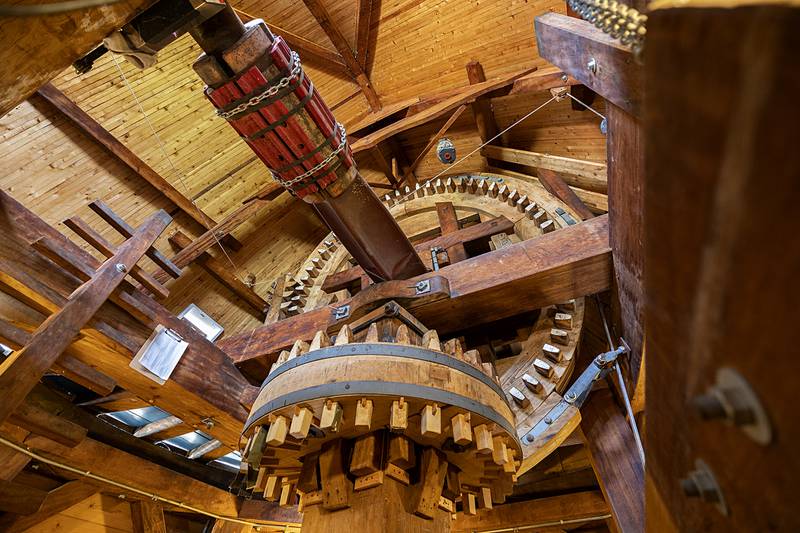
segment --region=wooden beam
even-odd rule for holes
[[[459,223],[453,204],[450,202],[437,202],[436,207],[437,215],[440,225],[442,236],[456,233],[460,230]],[[457,243],[445,248],[449,258],[450,264],[465,260],[468,258],[465,248],[463,243]]]
[[[73,447],[79,444],[87,435],[86,429],[47,411],[28,401],[24,401],[9,417],[9,421],[31,432],[45,437],[64,446]]]
[[[487,145],[481,149],[481,155],[488,158],[535,168],[551,170],[559,173],[568,185],[590,191],[607,194],[607,168],[605,164],[596,162],[576,159],[512,148],[503,147],[494,145]]]
[[[53,85],[48,83],[39,88],[37,94],[44,98],[88,136],[103,146],[138,175],[158,190],[171,201],[181,210],[205,228],[212,228],[216,223],[145,162],[124,145],[100,124]]]
[[[414,314],[426,325],[446,333],[463,328],[464,324],[481,324],[578,297],[609,289],[611,280],[611,255],[608,243],[608,216],[600,216],[580,224],[572,226],[492,252],[441,268],[436,275],[448,280],[450,297],[427,302],[414,307]],[[219,346],[237,363],[271,354],[290,346],[297,340],[311,340],[316,331],[327,329],[335,324],[328,306],[284,320],[278,325],[263,326],[252,331],[228,337],[219,342]],[[408,285],[431,277],[430,273],[408,280]],[[496,269],[497,262],[502,262],[506,268]]]
[[[545,169],[537,169],[537,174],[540,181],[546,190],[558,198],[575,211],[582,220],[586,220],[593,217],[594,215],[575,193],[556,172]]]
[[[337,51],[329,49],[270,22],[265,21],[271,32],[284,38],[291,48],[296,50],[302,54],[302,59],[311,58],[317,61],[319,67],[325,70],[333,70],[338,73],[350,73],[341,56]],[[236,13],[246,22],[260,17],[256,17],[237,8],[233,8]]]
[[[581,409],[581,425],[592,465],[601,488],[619,530],[624,533],[645,532],[644,485],[644,468],[631,429],[623,413],[617,405],[610,390],[604,389],[592,393],[587,401]]]
[[[45,371],[53,364],[100,307],[123,281],[128,271],[140,258],[172,220],[164,211],[158,211],[146,220],[126,242],[119,246],[117,254],[99,267],[92,279],[79,287],[71,296],[64,307],[52,315],[37,329],[29,343],[21,350],[14,353],[0,365],[0,390],[4,390],[4,400],[0,406],[0,422],[4,421],[21,403]],[[124,265],[119,270],[116,265]]]
[[[484,143],[496,136],[499,131],[493,113],[491,104],[486,98],[477,98],[471,105],[471,109],[473,113],[480,138]],[[479,83],[486,82],[486,77],[482,65],[477,61],[470,61],[466,66],[467,74],[470,85],[475,85]]]
[[[588,191],[578,188],[572,189],[585,205],[596,215],[603,214],[608,212],[608,198],[605,194]],[[544,188],[539,179],[535,176],[528,173],[524,173],[497,167],[489,166],[487,172],[499,175],[517,178],[521,180],[539,185]]]
[[[496,79],[470,86],[457,94],[419,113],[406,117],[363,137],[351,145],[353,153],[376,146],[380,142],[402,132],[428,122],[451,111],[464,104],[471,103],[479,97],[510,85],[517,79],[534,71],[535,67]]]
[[[642,110],[643,94],[643,70],[635,60],[629,47],[623,45],[618,41],[586,21],[555,13],[546,13],[535,18],[535,29],[538,49],[540,56],[554,64],[615,105],[635,116],[640,116]],[[591,69],[588,64],[593,58],[597,67]]]
[[[84,240],[107,258],[112,257],[116,252],[116,247],[104,238],[83,220],[77,215],[63,221],[64,224]],[[131,270],[131,276],[138,281],[149,291],[155,296],[161,298],[166,298],[169,294],[166,288],[140,267],[135,264]]]
[[[437,132],[431,137],[426,145],[409,167],[409,172],[413,173],[416,169],[422,160],[437,143],[440,138],[445,135],[445,134],[453,124],[460,116],[466,108],[466,105],[460,105],[453,113]]]
[[[39,511],[47,495],[46,491],[17,483],[5,481],[0,481],[0,511],[12,513],[19,515],[31,515]]]
[[[525,94],[543,92],[555,88],[579,84],[580,82],[557,67],[551,67],[549,68],[541,69],[525,77],[519,79],[515,81],[508,95]]]
[[[133,533],[166,533],[167,530],[162,507],[159,503],[145,500],[137,501],[131,503],[131,516],[133,529]]]
[[[70,481],[48,492],[42,504],[36,513],[25,516],[10,514],[0,518],[0,529],[7,531],[27,531],[50,517],[54,516],[97,493],[99,489],[95,486],[83,481]],[[10,448],[1,447],[5,450]]]
[[[530,525],[556,523],[561,520],[570,521],[579,521],[584,520],[588,523],[601,524],[603,519],[596,519],[608,514],[608,507],[599,491],[586,491],[495,506],[491,509],[480,509],[474,516],[459,512],[452,524],[453,533],[464,533],[478,531],[524,529]]]
[[[372,9],[373,9],[373,0],[358,0],[356,15],[356,57],[361,68],[364,72],[368,72],[368,59]]]
[[[356,59],[351,48],[346,39],[334,25],[327,10],[319,0],[303,0],[303,2],[320,25],[335,47],[339,52],[343,60],[353,75],[356,82],[361,88],[372,110],[375,111],[381,109],[381,103],[377,93],[373,87],[363,68]]]
[[[502,215],[490,220],[478,223],[445,235],[440,236],[414,245],[415,250],[419,255],[429,254],[431,248],[436,247],[447,249],[454,246],[489,238],[500,233],[509,233],[514,231],[514,223]],[[332,293],[347,288],[354,283],[360,280],[364,273],[363,269],[357,266],[328,276],[322,285],[323,292]]]
[[[212,256],[204,251],[197,259],[198,263],[217,280],[256,311],[259,319],[263,321],[265,317],[266,311],[269,307],[268,303],[240,280],[232,269],[230,265]],[[180,231],[177,231],[169,237],[169,242],[175,246],[178,250],[184,249],[192,244],[191,239]]]

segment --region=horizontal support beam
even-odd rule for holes
[[[414,315],[427,326],[445,333],[515,315],[527,311],[609,289],[612,275],[611,256],[608,239],[608,216],[600,216],[585,222],[444,267],[438,271],[407,280],[404,284],[411,286],[418,281],[437,277],[446,280],[449,286],[450,297],[414,306]],[[354,302],[350,299],[333,306],[326,306],[282,321],[223,339],[217,344],[237,363],[272,355],[291,346],[297,340],[311,340],[317,331],[331,329],[338,324],[332,317],[332,308]],[[500,261],[505,266],[501,269],[496,268]],[[389,293],[385,299],[393,299]],[[375,284],[371,288],[386,284]]]
[[[641,116],[644,90],[644,79],[642,66],[637,64],[630,48],[622,44],[587,21],[556,13],[547,13],[535,18],[535,30],[539,55],[579,81],[607,100],[635,116]],[[589,66],[593,59],[594,69]]]
[[[85,482],[76,480],[68,482],[48,492],[42,504],[36,513],[25,516],[20,516],[13,514],[8,514],[0,518],[0,530],[9,531],[25,531],[52,517],[95,494],[99,491],[98,487]]]

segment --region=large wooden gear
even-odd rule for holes
[[[544,308],[524,332],[517,354],[485,364],[475,350],[465,350],[458,339],[441,339],[394,302],[341,328],[332,339],[320,330],[311,344],[300,341],[279,357],[265,381],[245,428],[245,459],[251,464],[249,488],[287,504],[297,490],[304,510],[316,514],[313,523],[325,524],[324,515],[358,504],[360,491],[380,486],[382,490],[401,490],[407,520],[440,519],[438,514],[500,502],[511,492],[514,479],[543,459],[569,435],[580,420],[576,409],[549,423],[546,433],[532,442],[526,435],[559,400],[573,371],[575,349],[580,336],[584,311],[583,298]],[[492,247],[500,247],[556,230],[579,220],[576,214],[537,184],[500,174],[469,174],[443,178],[416,188],[388,195],[383,199],[405,233],[412,238],[438,229],[436,202],[452,202],[459,219],[489,219],[502,216],[513,222],[513,232],[492,238]],[[280,317],[294,315],[349,298],[346,289],[333,295],[321,290],[326,277],[354,266],[347,252],[330,233],[294,276],[287,276],[283,287],[276,286],[272,301],[281,311]],[[398,449],[415,451],[416,463],[395,455]],[[383,479],[401,483],[404,489],[382,487]],[[432,493],[424,492],[431,482],[438,486]],[[400,412],[404,425],[392,425]],[[346,505],[339,499],[350,495]]]

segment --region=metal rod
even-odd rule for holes
[[[601,515],[597,515],[584,518],[561,520],[557,520],[528,525],[505,528],[501,529],[483,530],[472,529],[471,533],[500,533],[515,532],[530,529],[539,529],[557,526],[605,520],[612,518],[611,513]]]
[[[632,408],[625,383],[619,363],[619,358],[614,365],[616,372],[620,390],[623,398],[628,418],[642,463],[645,464],[645,454]],[[595,300],[602,319],[605,332],[610,349],[615,350],[616,348],[611,336],[607,320],[601,303],[599,297],[595,296]]]

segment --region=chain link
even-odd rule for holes
[[[301,182],[312,176],[325,167],[343,151],[347,145],[346,131],[344,127],[341,123],[337,122],[336,126],[340,131],[339,143],[338,147],[334,150],[322,161],[309,170],[298,176],[289,180],[285,180],[281,178],[273,172],[273,178],[287,188],[290,188],[297,183]]]
[[[243,112],[250,108],[255,106],[264,100],[274,97],[278,92],[286,87],[300,74],[302,67],[299,55],[294,51],[291,52],[292,66],[289,76],[281,79],[276,85],[270,86],[264,92],[252,97],[247,101],[228,111],[217,110],[217,115],[227,120],[231,117]]]
[[[614,0],[568,0],[568,5],[583,18],[614,38],[619,40],[625,45],[629,45],[636,56],[640,56],[643,50],[646,33],[646,27],[647,15],[641,13],[633,8]]]

